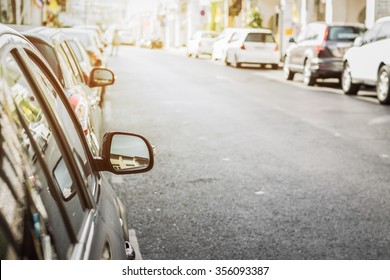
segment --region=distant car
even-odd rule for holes
[[[84,79],[84,83],[88,85],[90,78],[90,74],[93,68],[87,52],[84,47],[77,38],[75,38],[68,36],[67,41],[80,65]],[[105,90],[106,92],[106,87],[96,87],[90,90],[94,91],[90,95],[91,100],[90,101],[91,104],[98,104],[102,108],[104,100]]]
[[[323,22],[315,22],[309,24],[302,29],[296,41],[291,39],[292,44],[287,50],[284,59],[284,71],[285,79],[290,80],[294,78],[295,73],[303,73],[303,83],[310,86],[316,83],[317,78],[336,78],[340,79],[343,66],[343,56],[347,49],[352,47],[354,39],[364,32],[365,28],[360,25],[353,25],[327,24]]]
[[[226,52],[228,45],[228,43],[234,33],[235,32],[241,30],[238,28],[227,28],[223,30],[223,31],[215,40],[212,47],[212,54],[211,56],[212,60],[220,60],[225,61],[226,56]]]
[[[136,43],[136,41],[132,32],[127,30],[119,30],[118,33],[121,46],[122,45],[135,45]]]
[[[385,17],[376,21],[376,22],[372,28],[365,32],[363,36],[356,39],[352,48],[348,50],[345,54],[343,63],[342,88],[345,94],[352,95],[357,93],[361,85],[377,86],[376,87],[378,101],[382,104],[390,104],[390,87],[389,83],[390,79],[390,17]]]
[[[0,259],[70,259],[75,260],[96,259],[135,259],[135,252],[130,242],[127,213],[123,203],[115,193],[105,176],[106,171],[119,175],[146,172],[153,167],[153,148],[143,136],[122,132],[111,132],[106,134],[100,149],[101,153],[96,156],[91,154],[82,129],[64,90],[55,74],[40,52],[24,37],[15,31],[0,24],[0,228]],[[114,83],[114,75],[105,69],[95,68],[91,74],[91,84],[108,85]]]
[[[98,67],[100,66],[105,67],[107,60],[104,50],[95,31],[86,29],[66,28],[62,28],[61,31],[67,35],[72,36],[78,39],[83,45],[87,52],[91,62],[94,67]]]
[[[188,40],[187,45],[187,56],[189,57],[193,56],[197,58],[201,55],[211,55],[212,53],[212,47],[214,42],[218,35],[218,33],[213,31],[198,31]]]
[[[91,30],[95,32],[98,37],[99,41],[102,47],[107,47],[108,43],[105,39],[104,33],[102,32],[101,28],[97,25],[75,25],[77,26],[73,26],[73,28],[80,29]]]
[[[64,88],[68,98],[79,119],[92,152],[96,155],[98,154],[101,139],[102,115],[101,109],[98,105],[100,100],[99,91],[93,88],[99,85],[92,85],[91,80],[90,73],[87,73],[88,81],[85,80],[86,78],[75,55],[62,32],[58,29],[42,27],[30,30],[23,33],[26,37],[41,53],[49,63],[60,82]],[[109,69],[101,68],[107,71],[111,72]]]
[[[247,28],[249,29],[236,30],[229,41],[226,52],[225,65],[233,65],[240,68],[242,64],[259,65],[261,66],[270,65],[277,70],[280,58],[278,47],[271,30],[265,29],[261,29]]]

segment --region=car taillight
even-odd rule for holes
[[[245,50],[245,48],[246,50],[245,45],[241,45],[240,49],[243,50]]]
[[[316,46],[316,53],[319,54],[320,52],[325,50],[326,44],[326,40],[328,36],[328,27],[326,27],[324,34],[324,36],[322,40],[321,44]]]
[[[277,43],[274,49],[274,50],[276,53],[279,49]]]

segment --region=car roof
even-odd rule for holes
[[[11,28],[13,27],[12,25],[8,25],[2,24],[0,22],[0,35],[5,34],[11,34],[19,36],[21,35],[15,28]]]
[[[314,21],[316,22],[312,22],[308,23],[308,25],[312,25],[316,24],[317,25],[321,25],[330,27],[337,26],[356,27],[364,28],[365,27],[364,24],[358,23],[352,23],[340,22],[336,22],[328,23],[320,21]]]
[[[65,40],[65,36],[64,35],[60,30],[53,28],[42,27],[38,27],[21,33],[24,35],[30,40],[35,40],[43,42],[52,47],[54,47],[54,43],[56,42],[60,42]]]
[[[376,22],[378,23],[383,22],[390,21],[390,16],[386,16],[388,17],[383,17],[378,19]]]

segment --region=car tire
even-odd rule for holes
[[[294,72],[290,70],[289,66],[286,60],[288,58],[286,57],[285,56],[283,68],[284,76],[285,79],[290,81],[294,79],[295,74]]]
[[[342,74],[341,79],[341,86],[343,90],[344,94],[349,95],[356,95],[360,87],[360,85],[352,82],[352,77],[350,67],[347,61],[344,65]]]
[[[227,54],[224,61],[226,66],[230,66],[232,64],[228,61],[228,57]]]
[[[241,68],[241,62],[240,64],[237,60],[237,56],[235,53],[234,58],[234,66],[237,68]]]
[[[311,71],[311,64],[309,60],[310,59],[306,59],[304,63],[304,67],[303,76],[304,76],[303,80],[304,84],[308,86],[312,86],[316,83],[316,79],[313,75]]]
[[[279,66],[277,65],[279,64],[272,64],[272,68],[273,70],[277,70]]]
[[[380,69],[378,73],[376,90],[377,88],[377,97],[380,103],[385,105],[389,105],[390,103],[390,82],[389,84],[390,76],[390,71],[388,66],[384,65]]]

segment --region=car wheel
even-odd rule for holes
[[[377,97],[380,103],[383,104],[390,104],[390,94],[389,77],[390,75],[388,66],[382,66],[379,71],[377,81]]]
[[[355,84],[352,82],[352,78],[351,71],[349,64],[346,62],[344,66],[341,78],[341,84],[344,94],[349,95],[356,95],[360,87],[360,85],[359,84]]]
[[[290,70],[288,63],[286,61],[287,58],[285,58],[284,61],[283,69],[284,77],[287,80],[293,80],[295,74],[294,72]]]
[[[304,75],[303,81],[305,85],[309,86],[313,86],[314,85],[316,81],[315,77],[313,77],[311,69],[311,64],[309,60],[307,59],[306,58],[304,65],[304,71],[303,75]]]
[[[231,64],[228,60],[228,55],[226,55],[224,60],[225,64],[225,65],[230,66]]]
[[[277,70],[279,66],[277,65],[279,64],[272,64],[272,68],[273,70]]]
[[[234,65],[236,68],[240,68],[241,66],[241,62],[240,64],[237,60],[237,56],[235,53],[234,58]]]

